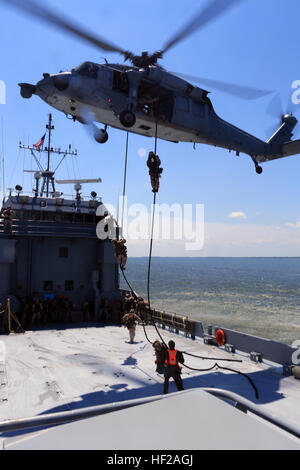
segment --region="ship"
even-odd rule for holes
[[[179,453],[188,449],[191,457],[194,450],[265,449],[300,450],[300,369],[297,363],[300,353],[296,348],[280,342],[232,330],[221,324],[204,327],[201,321],[184,316],[157,310],[148,304],[133,343],[129,341],[128,332],[122,323],[122,310],[119,316],[99,317],[99,304],[104,297],[109,304],[122,305],[125,294],[138,295],[130,285],[128,292],[120,288],[120,271],[111,240],[97,237],[97,225],[111,216],[95,190],[86,198],[81,193],[83,183],[100,183],[100,178],[65,180],[57,180],[51,165],[51,156],[55,153],[63,159],[78,153],[69,146],[65,151],[52,146],[53,121],[50,114],[45,136],[34,146],[18,145],[33,154],[38,168],[33,171],[34,187],[30,196],[17,184],[3,199],[1,214],[11,210],[11,216],[0,225],[0,293],[2,324],[0,339],[0,448],[4,450],[79,450],[106,450],[112,463],[120,463],[117,451],[168,450]],[[169,383],[169,394],[163,394],[164,375],[156,371],[153,344],[154,340],[175,341],[177,349],[183,352],[185,361],[182,371],[184,391],[177,391],[174,382]],[[48,304],[51,321],[45,321],[40,311],[35,323],[25,321],[20,314],[27,301]],[[57,185],[74,183],[75,197],[68,197],[57,189]],[[42,167],[35,152],[44,152],[48,158],[46,168]],[[51,316],[54,304],[61,311]],[[152,464],[167,462],[152,460]],[[122,229],[117,226],[116,237]],[[149,463],[149,456],[142,463]]]

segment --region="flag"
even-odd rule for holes
[[[43,146],[46,134],[46,132],[41,139],[35,144],[34,143],[34,148],[39,151],[41,150],[39,149]]]

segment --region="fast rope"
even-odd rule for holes
[[[127,168],[128,158],[128,147],[129,137],[129,133],[127,130],[126,141],[125,160],[124,165],[124,169],[123,190],[122,211],[121,226],[123,229],[124,215],[124,208],[125,204],[126,188]],[[124,272],[124,269],[120,268],[124,279],[129,288],[130,291],[134,298],[137,299],[137,296],[127,278]],[[145,324],[143,320],[142,324],[144,331],[145,336],[148,342],[152,345],[152,343],[149,339],[146,332],[145,328]]]
[[[251,378],[246,374],[241,372],[234,369],[229,368],[220,366],[218,363],[215,363],[212,367],[205,369],[192,368],[192,367],[185,365],[187,364],[181,364],[185,367],[190,370],[202,372],[210,371],[217,367],[218,369],[227,370],[241,375],[245,377],[249,382],[253,388],[255,392],[256,399],[260,398],[259,397],[259,394],[257,388]],[[224,359],[220,359],[218,360],[222,360]]]
[[[132,295],[133,295],[135,299],[137,299],[137,295],[135,293],[126,277],[123,269],[121,269],[121,271],[123,275],[124,279],[129,287],[130,290]],[[142,324],[145,336],[148,342],[152,345],[153,343],[150,341],[146,332],[145,326],[145,322],[143,321],[142,320]]]
[[[150,290],[151,265],[152,257],[153,240],[155,216],[156,198],[157,191],[153,191],[153,203],[151,227],[151,232],[148,263],[147,280],[147,295],[149,310],[152,322],[158,335],[167,349],[167,346],[157,327],[153,317],[153,313],[151,309]],[[204,369],[193,368],[183,363],[184,367],[190,370],[201,372],[211,371],[216,368],[223,370],[227,370],[244,376],[249,382],[254,389],[256,398],[259,398],[258,390],[250,377],[246,374],[233,369],[221,366],[216,362],[212,367]],[[128,157],[128,137],[129,133],[127,131],[126,143],[125,160],[124,171],[123,194],[122,217],[122,222],[121,226],[123,226],[124,214],[124,205],[126,190],[127,165]],[[182,352],[184,354],[204,360],[216,360],[230,362],[242,362],[242,360],[225,358],[211,358],[192,354],[187,352]],[[124,273],[124,269],[120,268],[125,281],[135,299],[138,298]],[[154,152],[156,156],[157,148],[157,130],[158,124],[156,120],[155,133],[155,148]],[[150,341],[146,332],[145,323],[143,320],[142,324],[145,336],[150,345],[154,344]]]
[[[124,209],[126,190],[126,186],[127,170],[128,152],[128,147],[129,133],[127,130],[126,143],[125,160],[124,167],[124,171],[123,190],[123,194],[122,209],[122,213],[121,226],[123,230],[124,213]]]
[[[153,240],[154,226],[155,218],[156,196],[158,190],[157,188],[157,191],[153,191],[153,200],[152,211],[151,232],[148,263],[147,282],[147,297],[149,309],[151,315],[151,319],[153,323],[157,333],[161,340],[163,344],[167,347],[167,346],[157,327],[155,322],[153,319],[153,314],[151,310],[150,295],[150,288],[151,266],[152,254]],[[157,137],[158,121],[156,121],[155,130],[155,140],[154,153],[156,156],[157,148]]]
[[[230,362],[237,362],[241,363],[243,361],[240,359],[232,359],[228,358],[224,359],[211,357],[207,357],[195,355],[184,351],[182,351],[182,353],[196,358],[203,359],[216,360],[220,360]]]

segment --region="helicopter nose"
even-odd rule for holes
[[[37,83],[37,87],[40,92],[47,95],[53,94],[55,91],[65,91],[69,86],[69,82],[70,74],[62,74],[62,73],[54,75],[51,75],[47,73],[44,73],[43,76],[44,78]]]
[[[37,94],[48,95],[52,93],[53,93],[54,89],[53,85],[53,81],[49,74],[44,74],[44,78],[39,81],[36,85],[37,90]]]

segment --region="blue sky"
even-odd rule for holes
[[[201,203],[205,205],[205,220],[209,236],[204,250],[194,255],[271,256],[300,256],[299,195],[300,155],[265,164],[263,176],[256,175],[253,164],[249,157],[242,155],[238,158],[224,150],[200,145],[194,151],[191,144],[175,144],[159,141],[158,150],[164,170],[159,197],[160,203]],[[299,55],[299,0],[245,0],[237,7],[185,40],[165,55],[162,65],[169,70],[281,92],[283,103],[287,102],[292,82],[300,78]],[[104,55],[111,62],[123,62],[117,54],[106,54],[87,44],[4,6],[0,1],[1,32],[1,50],[0,80],[5,81],[7,89],[7,105],[0,105],[0,122],[4,127],[4,142],[6,186],[24,183],[30,190],[30,181],[23,175],[23,168],[31,168],[30,156],[18,151],[18,142],[35,143],[43,134],[50,107],[36,97],[26,101],[20,97],[18,82],[36,83],[45,71],[52,73],[71,68],[86,60],[101,62]],[[48,4],[120,46],[138,52],[145,50],[153,51],[162,47],[166,40],[207,1],[161,1],[115,0],[114,4],[93,0],[47,0]],[[109,130],[109,141],[102,146],[91,140],[82,125],[67,120],[63,114],[52,110],[56,130],[54,144],[64,146],[71,143],[79,150],[78,161],[62,165],[59,177],[101,177],[104,182],[97,188],[105,202],[116,204],[118,193],[122,193],[125,142],[126,134],[116,130]],[[271,98],[267,97],[254,101],[243,101],[211,89],[210,97],[218,114],[235,125],[265,140],[267,129],[278,124],[265,112]],[[128,204],[139,202],[150,206],[152,200],[145,160],[138,155],[138,149],[153,150],[153,140],[131,135],[129,142],[128,187]],[[243,212],[247,218],[229,218],[231,212]],[[172,254],[161,245],[155,254]],[[132,244],[131,255],[144,254],[143,248],[139,252]],[[230,242],[227,246],[224,240],[228,237]]]

